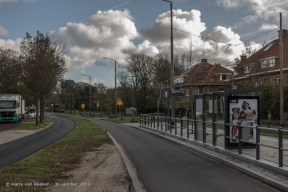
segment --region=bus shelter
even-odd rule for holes
[[[248,93],[261,92],[265,90],[265,88],[251,88],[249,89],[238,89],[228,90],[217,92],[208,93],[200,94],[194,96],[194,112],[195,140],[205,143],[209,143],[215,146],[220,146],[226,148],[232,149],[238,147],[238,142],[234,142],[239,138],[232,139],[233,134],[231,130],[234,128],[236,129],[236,133],[239,134],[239,129],[244,131],[240,133],[242,137],[242,135],[247,132],[248,128],[252,129],[245,123],[246,129],[239,128],[240,124],[238,123],[233,127],[231,119],[233,111],[236,107],[232,106],[240,105],[240,102],[248,101],[253,102],[253,107],[257,106],[259,109],[259,98],[252,96],[234,96],[240,94],[244,95]],[[242,144],[242,146],[248,148],[255,147],[255,144],[247,142]],[[253,124],[259,124],[259,119],[257,119],[257,122]],[[237,101],[239,103],[234,103]],[[257,102],[257,105],[254,103]]]

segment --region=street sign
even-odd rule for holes
[[[117,100],[117,105],[123,105],[123,103],[121,99],[119,97]]]
[[[98,108],[99,106],[99,102],[97,100],[96,105]]]
[[[85,104],[82,103],[81,105],[81,109],[85,109]]]
[[[174,97],[184,97],[185,95],[185,90],[183,89],[172,89],[171,92],[171,96]]]

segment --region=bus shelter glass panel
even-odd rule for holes
[[[213,120],[213,105],[212,107],[213,99],[212,94],[207,95],[206,93],[204,96],[204,114],[205,118],[204,116],[205,121],[207,121],[212,122]]]
[[[225,120],[225,114],[224,99],[224,95],[220,94],[216,94],[214,98],[214,118],[215,116],[214,122],[216,130],[216,145],[218,146],[225,147],[225,128],[224,124]]]
[[[203,99],[202,95],[195,95],[195,133],[196,131],[195,139],[198,141],[203,141]]]
[[[213,143],[213,98],[212,93],[210,94],[205,94],[203,95],[204,103],[204,116],[203,121],[204,119],[204,125],[203,125],[205,129],[206,143],[214,144]]]
[[[217,124],[215,125],[216,129],[216,146],[219,146],[225,148],[225,133],[224,129],[225,131],[224,127],[225,128],[224,124]]]

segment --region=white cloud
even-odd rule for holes
[[[5,36],[9,34],[8,30],[6,30],[1,24],[0,26],[0,35],[5,35]]]
[[[239,1],[235,0],[217,0],[217,4],[219,5],[223,5],[223,6],[231,8],[232,7],[238,7],[240,3]]]
[[[188,12],[180,10],[174,10],[173,15],[174,41],[174,54],[181,54],[185,53],[187,54],[192,47],[192,54],[199,58],[209,57],[214,60],[212,61],[221,63],[226,62],[227,58],[233,59],[241,55],[245,48],[243,44],[240,40],[240,36],[232,31],[232,29],[219,26],[215,27],[212,32],[205,37],[206,38],[201,38],[201,33],[205,31],[206,29],[205,23],[201,22],[201,15],[200,11],[196,10],[192,10]],[[170,53],[170,12],[166,12],[158,16],[151,28],[140,29],[140,33],[143,37],[148,39],[147,43],[152,46],[156,46],[163,52]]]
[[[211,33],[207,35],[208,38],[213,40],[209,40],[209,44],[211,45],[210,52],[209,54],[208,52],[208,56],[214,60],[215,60],[220,63],[226,63],[228,59],[229,60],[232,60],[242,54],[242,53],[245,49],[244,44],[240,41],[240,36],[232,31],[231,28],[227,28],[220,26],[216,26]]]
[[[89,18],[86,23],[67,23],[66,26],[59,29],[60,33],[61,41],[65,41],[71,46],[70,51],[70,64],[71,70],[74,69],[96,64],[99,65],[103,65],[103,57],[107,57],[118,61],[119,65],[125,65],[125,60],[128,55],[124,52],[135,49],[135,44],[131,41],[138,37],[138,33],[134,23],[133,19],[128,10],[120,11],[110,10],[106,12],[99,11],[94,15]],[[54,34],[53,32],[50,34]]]
[[[198,35],[202,32],[206,30],[205,23],[201,22],[201,15],[200,11],[196,10],[192,10],[189,12],[184,11],[177,9],[179,10],[173,10],[173,24],[174,32],[173,38],[175,41],[182,40],[186,38],[191,38],[191,34]],[[143,28],[139,30],[143,38],[147,38],[151,43],[152,45],[159,46],[166,46],[170,45],[170,32],[171,26],[170,11],[157,16],[158,17],[152,27],[153,28]],[[186,32],[179,32],[184,31]]]
[[[128,10],[120,11],[114,11],[110,10],[106,12],[97,11],[97,13],[89,18],[86,24],[80,23],[67,23],[66,27],[60,28],[60,33],[63,38],[71,45],[75,45],[88,48],[95,48],[99,47],[106,48],[124,47],[128,48],[132,46],[133,48],[133,43],[130,41],[138,36],[136,28],[131,16]]]
[[[23,2],[32,3],[38,1],[36,0],[0,0],[0,5],[3,3],[9,3],[22,1]]]
[[[3,47],[5,49],[9,49],[14,50],[20,52],[20,44],[23,39],[21,38],[17,38],[16,40],[12,40],[10,39],[6,40],[0,39],[0,47]]]
[[[19,0],[0,0],[0,4],[4,3],[17,2]]]
[[[259,30],[264,31],[271,30],[279,28],[280,27],[274,24],[262,24],[259,28]]]
[[[157,47],[156,46],[152,46],[151,44],[152,43],[147,40],[146,40],[141,43],[143,44],[139,44],[136,49],[136,52],[141,53],[146,53],[148,55],[154,55],[159,53],[159,51]]]
[[[217,3],[218,5],[222,5],[228,8],[234,8],[242,6],[248,7],[252,13],[251,15],[244,17],[242,21],[238,24],[235,26],[241,26],[246,23],[252,23],[256,21],[257,20],[261,20],[268,21],[272,19],[272,20],[277,21],[279,20],[279,13],[282,12],[283,16],[284,17],[288,17],[288,14],[286,10],[288,9],[288,5],[287,1],[279,0],[272,0],[274,1],[268,0],[218,0]]]

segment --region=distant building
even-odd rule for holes
[[[212,92],[216,92],[220,90],[223,90],[225,85],[227,85],[227,80],[231,78],[232,72],[231,70],[224,67],[219,64],[210,64],[207,59],[202,59],[201,62],[186,70],[181,75],[174,78],[175,89],[185,89],[185,97],[175,99],[175,108],[181,108],[186,110],[186,116],[189,116],[188,111],[192,110],[191,109],[191,100],[195,94],[199,94]]]

